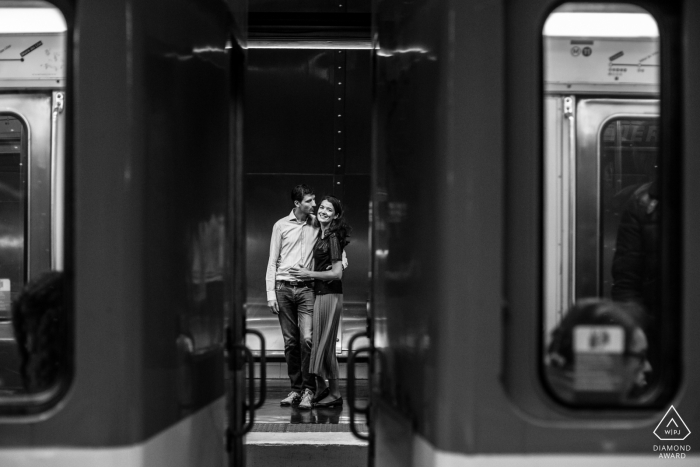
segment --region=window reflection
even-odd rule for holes
[[[24,145],[23,136],[25,132],[22,123],[13,116],[3,114],[0,118],[0,336],[0,387],[6,393],[21,391],[23,387],[20,371],[21,364],[19,352],[16,348],[11,320],[11,303],[16,300],[25,282],[25,199],[23,188],[26,184],[26,152],[22,150]]]
[[[545,382],[558,400],[578,406],[634,406],[655,404],[675,364],[661,358],[669,344],[661,335],[678,316],[661,313],[660,260],[661,193],[658,181],[661,158],[659,154],[659,40],[655,20],[643,9],[629,5],[566,4],[553,12],[544,27],[544,129],[544,359]],[[624,23],[626,29],[612,27]]]
[[[656,281],[658,273],[658,201],[658,187],[655,182],[657,174],[658,136],[658,119],[637,120],[616,119],[606,124],[602,131],[601,146],[601,228],[603,239],[603,259],[601,263],[602,295],[618,301],[632,300],[648,307],[652,304],[642,301],[644,281]],[[645,246],[638,245],[634,238],[634,222],[649,223],[646,234],[654,237],[644,238],[644,228],[640,239]],[[639,218],[638,207],[649,213]],[[643,272],[644,264],[649,266],[649,271]],[[636,255],[640,260],[632,259]]]
[[[634,402],[646,389],[648,375],[653,369],[647,357],[649,345],[642,323],[641,309],[632,304],[591,298],[580,300],[570,309],[555,330],[548,350],[546,371],[548,382],[559,398],[569,403],[613,405]]]
[[[0,287],[0,319],[9,319],[11,301],[16,298],[19,291],[24,284],[24,250],[25,246],[24,237],[24,215],[25,207],[22,187],[26,184],[26,164],[22,150],[24,129],[20,121],[12,116],[0,116],[0,220]]]

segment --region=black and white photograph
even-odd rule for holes
[[[700,147],[700,0],[0,0],[0,467],[658,467],[669,464],[700,467],[700,369]]]

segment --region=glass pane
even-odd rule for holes
[[[25,244],[25,233],[24,222],[25,204],[24,187],[26,183],[26,173],[23,169],[26,165],[26,155],[23,150],[23,137],[24,129],[20,121],[11,116],[0,116],[0,319],[9,319],[11,300],[15,299],[24,284],[25,270],[24,260]]]
[[[20,2],[11,2],[12,7],[0,7],[0,115],[0,412],[9,406],[14,414],[21,413],[23,407],[37,406],[47,401],[55,391],[61,372],[65,367],[66,333],[65,305],[62,300],[63,284],[63,190],[64,150],[62,146],[64,125],[65,81],[65,47],[66,23],[60,11],[48,3],[32,2],[31,6],[22,9]]]
[[[11,326],[11,305],[17,298],[25,283],[25,216],[26,156],[23,125],[18,119],[7,115],[0,115],[0,334],[0,387],[4,393],[21,390],[23,386],[19,371],[20,360]]]
[[[664,337],[677,319],[677,313],[661,313],[660,267],[662,210],[658,175],[663,158],[659,156],[659,38],[655,20],[643,9],[630,5],[568,3],[553,12],[544,26],[544,223],[543,358],[545,382],[555,398],[564,403],[588,407],[645,406],[657,404],[677,372],[676,363],[668,359],[671,344]]]
[[[625,243],[624,227],[620,225],[630,205],[638,200],[654,204],[658,203],[654,182],[657,174],[658,136],[658,119],[614,119],[607,123],[601,132],[600,144],[601,164],[601,226],[603,249],[600,273],[602,296],[623,301],[631,297],[631,293],[627,291],[630,284],[625,284],[625,263],[622,252],[615,249],[618,239]],[[654,212],[652,205],[647,208]],[[656,241],[651,244],[656,247]]]

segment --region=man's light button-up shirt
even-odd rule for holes
[[[292,210],[290,214],[277,221],[273,227],[270,245],[270,252],[266,274],[266,289],[268,301],[276,300],[275,287],[275,280],[281,280],[292,281],[297,280],[288,272],[292,267],[299,266],[311,269],[313,256],[313,248],[318,235],[318,227],[314,227],[312,217],[308,216],[305,221],[299,221]]]

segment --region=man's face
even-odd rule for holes
[[[299,210],[302,214],[309,215],[314,214],[315,209],[316,205],[315,200],[315,195],[311,194],[307,194],[301,201],[295,201],[295,205]]]

